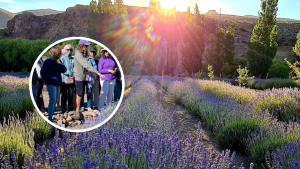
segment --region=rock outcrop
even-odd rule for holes
[[[6,31],[8,38],[19,38],[32,39],[30,40],[37,39],[48,39],[54,41],[67,37],[76,36],[87,36],[87,23],[86,25],[87,16],[89,13],[89,6],[77,5],[74,7],[69,8],[63,13],[53,15],[37,16],[29,12],[24,12],[20,15],[16,15],[12,20],[8,21]]]

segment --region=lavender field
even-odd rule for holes
[[[162,76],[136,76],[128,75],[125,79],[127,93],[118,111],[107,123],[95,130],[83,133],[72,133],[56,130],[54,135],[48,134],[53,132],[53,127],[42,127],[47,125],[40,116],[33,112],[26,116],[26,120],[17,117],[13,117],[3,121],[0,127],[0,150],[1,168],[128,168],[260,168],[285,168],[300,168],[300,144],[298,140],[300,136],[299,114],[300,106],[300,90],[287,88],[258,91],[234,86],[218,81],[197,80],[189,78]],[[178,116],[170,105],[180,108],[186,112]],[[191,114],[191,123],[184,124],[181,120]],[[40,142],[36,141],[37,134],[43,141],[48,137],[47,141]],[[202,132],[204,128],[212,132],[208,135]],[[207,143],[209,139],[216,140],[216,144]],[[245,158],[241,158],[235,153],[244,154]],[[103,118],[99,117],[95,122],[99,122]],[[93,122],[82,127],[89,127]],[[164,103],[167,98],[168,104]]]

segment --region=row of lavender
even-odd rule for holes
[[[224,89],[225,83],[199,80],[195,80],[187,78],[180,81],[175,81],[171,78],[165,78],[161,81],[161,77],[154,77],[155,80],[162,83],[162,86],[168,90],[172,97],[174,102],[183,104],[188,110],[200,116],[206,123],[210,130],[212,130],[221,146],[234,150],[249,153],[252,160],[259,164],[264,163],[270,168],[276,168],[276,166],[280,166],[284,168],[294,168],[299,165],[299,146],[296,142],[300,137],[300,125],[296,122],[291,121],[285,122],[280,122],[274,115],[274,110],[283,110],[283,112],[294,111],[290,109],[297,103],[293,102],[288,102],[292,99],[299,101],[299,89],[276,89],[265,91],[259,93],[255,91],[233,86]],[[258,100],[253,96],[253,102],[247,100],[254,93],[263,100],[258,103],[267,108],[264,111],[254,106],[257,104],[247,104],[247,102],[252,103]],[[286,145],[295,148],[295,151],[287,151]],[[203,86],[211,89],[202,90]],[[282,146],[284,147],[280,150],[276,150]],[[271,156],[269,152],[273,152]],[[243,104],[236,104],[238,102]]]
[[[0,162],[3,154],[9,154],[14,153],[19,164],[21,164],[24,158],[23,154],[25,153],[31,155],[33,148],[27,146],[27,142],[34,146],[36,142],[41,142],[50,136],[53,132],[52,126],[47,123],[37,112],[28,112],[33,110],[33,104],[29,92],[29,79],[10,76],[4,76],[0,78],[0,117],[1,121],[0,126]]]
[[[29,93],[29,79],[27,78],[22,78],[11,76],[2,76],[4,77],[0,77],[0,113],[1,111],[0,118],[2,122],[3,117],[7,117],[10,115],[16,116],[18,115],[22,117],[24,117],[27,111],[33,110],[34,107],[31,100]]]
[[[198,132],[198,137],[194,143],[189,133],[186,140],[179,140],[176,132],[172,132],[176,126],[173,122],[171,113],[162,107],[160,103],[156,100],[157,90],[153,82],[146,79],[142,79],[132,86],[131,92],[127,98],[123,102],[115,116],[110,121],[99,128],[90,132],[80,133],[71,139],[69,132],[62,132],[62,138],[57,134],[47,148],[44,146],[37,146],[33,153],[33,157],[25,159],[25,164],[26,168],[118,168],[231,168],[230,163],[233,159],[234,155],[230,156],[230,152],[226,151],[221,154],[216,154],[212,151],[208,151],[202,142],[200,130]],[[3,163],[1,168],[10,168],[9,164]],[[14,155],[10,158],[14,160]],[[9,159],[6,155],[5,159]],[[16,163],[12,163],[16,167]]]

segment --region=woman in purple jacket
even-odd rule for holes
[[[102,50],[102,56],[99,61],[98,66],[98,71],[106,77],[102,78],[101,76],[100,81],[100,83],[102,90],[99,102],[98,109],[99,110],[103,108],[104,106],[105,99],[107,98],[107,105],[109,105],[112,101],[114,88],[117,76],[116,77],[117,68],[114,67],[116,67],[116,63],[110,54],[107,50]]]

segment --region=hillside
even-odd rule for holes
[[[52,14],[56,14],[64,12],[65,11],[59,11],[51,9],[39,9],[35,10],[25,10],[28,12],[30,12],[37,16],[40,16]],[[20,11],[22,12],[15,13],[18,14],[22,14],[22,13],[26,11]]]
[[[205,14],[204,15],[209,18],[225,21],[226,20],[228,20],[240,22],[244,22],[253,23],[257,22],[257,16],[249,15],[239,16],[239,15],[221,14],[221,15],[214,10],[210,10]],[[296,20],[287,18],[277,18],[277,22],[283,22],[296,23],[300,23],[300,20]]]
[[[6,26],[7,21],[11,19],[15,16],[15,14],[5,10],[1,8],[0,9],[0,28],[5,28]]]

